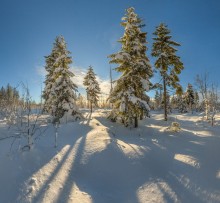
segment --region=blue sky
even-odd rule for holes
[[[39,100],[41,85],[45,78],[39,73],[44,65],[44,56],[49,55],[51,51],[54,40],[57,35],[63,35],[68,45],[68,49],[72,52],[73,62],[73,72],[75,67],[77,73],[81,73],[91,64],[99,77],[100,81],[106,83],[109,78],[109,72],[108,55],[117,52],[120,48],[120,44],[116,42],[123,35],[123,29],[120,25],[121,19],[125,12],[126,8],[133,6],[146,25],[143,30],[147,32],[148,50],[147,54],[152,64],[154,61],[150,55],[152,44],[152,34],[158,24],[162,22],[166,23],[171,31],[174,40],[178,42],[182,45],[179,49],[178,54],[181,58],[185,67],[181,75],[181,83],[185,89],[188,82],[193,83],[195,75],[208,71],[210,75],[210,80],[217,82],[220,75],[220,67],[219,65],[220,53],[219,49],[220,45],[219,35],[220,31],[220,0],[61,0],[0,0],[0,23],[1,27],[0,38],[0,86],[4,86],[8,83],[15,86],[22,81],[28,84],[30,88],[31,94],[35,100]],[[158,82],[159,80],[156,76],[152,82]],[[112,76],[117,77],[115,72]]]

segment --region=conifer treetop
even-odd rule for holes
[[[156,37],[153,38],[154,41],[152,51],[152,56],[157,57],[157,59],[155,63],[155,68],[159,70],[161,75],[165,77],[166,77],[166,79],[167,85],[172,87],[177,90],[177,94],[182,92],[182,88],[179,83],[179,78],[178,76],[184,68],[183,64],[180,59],[180,57],[176,55],[177,50],[178,49],[174,48],[180,46],[180,44],[170,39],[173,37],[170,35],[170,31],[165,24],[161,23],[157,28],[156,26],[156,31],[153,33]]]
[[[139,72],[141,67],[145,73],[147,70],[147,75],[151,76],[153,75],[151,67],[149,60],[146,55],[147,48],[146,45],[147,44],[146,37],[147,32],[142,32],[140,28],[141,28],[141,19],[134,13],[134,9],[133,7],[126,9],[126,12],[125,17],[122,18],[123,22],[120,23],[124,27],[125,31],[123,35],[120,39],[119,41],[122,45],[121,47],[121,51],[115,54],[110,55],[109,57],[111,58],[110,63],[115,63],[119,64],[117,68],[115,68],[116,71],[121,72],[125,75],[128,74],[135,69],[138,69]]]

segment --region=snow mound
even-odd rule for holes
[[[175,132],[179,132],[181,130],[180,123],[176,122],[172,122],[171,125],[172,126],[170,126],[165,130],[168,131]]]

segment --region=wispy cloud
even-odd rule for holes
[[[87,69],[81,67],[75,66],[74,66],[70,68],[72,72],[73,72],[75,76],[72,79],[75,84],[80,88],[85,88],[83,84],[83,81],[85,76],[87,72]],[[109,80],[100,78],[97,74],[96,77],[96,78],[99,84],[101,89],[101,93],[105,95],[109,94],[110,88],[110,82]],[[44,67],[40,66],[39,66],[37,67],[36,68],[37,74],[42,77],[46,77],[45,76],[47,73]]]

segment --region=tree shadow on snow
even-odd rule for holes
[[[116,155],[115,154],[116,160],[112,160],[113,171],[111,170],[113,177],[116,177],[113,183],[119,187],[115,186],[116,191],[122,191],[124,195],[120,200],[114,202],[139,202],[137,195],[138,187],[155,182],[162,193],[165,202],[220,202],[220,195],[219,191],[220,185],[220,180],[215,176],[220,169],[220,159],[219,155],[220,141],[220,135],[204,136],[198,136],[199,132],[203,130],[203,128],[198,128],[193,121],[185,121],[188,123],[183,123],[185,128],[189,127],[190,129],[176,133],[159,131],[158,129],[148,126],[142,122],[142,126],[138,129],[127,130],[122,126],[116,123],[112,123],[107,120],[97,118],[104,126],[110,126],[110,131],[114,132],[112,137],[125,143],[131,146],[134,145],[139,146],[144,152],[136,161],[125,157],[120,149]],[[107,150],[111,153],[112,144],[109,144],[107,149],[91,159],[95,159],[103,155],[103,159],[108,154]],[[158,180],[167,184],[167,187],[171,188],[175,195],[168,194],[166,189],[157,184]],[[129,184],[130,190],[128,191],[123,191],[123,185],[125,184]],[[118,168],[117,159],[121,159],[120,164],[121,170]],[[90,160],[91,164],[96,161]],[[196,131],[197,135],[193,132],[190,130]],[[114,147],[118,147],[116,144]]]
[[[69,123],[60,127],[59,131],[62,131],[62,136],[64,136],[63,138],[59,136],[58,137],[58,146],[57,148],[51,149],[45,148],[45,150],[51,150],[51,152],[50,153],[46,152],[47,156],[42,155],[41,159],[37,160],[39,161],[38,167],[34,169],[36,170],[30,172],[29,176],[27,178],[32,176],[39,171],[50,162],[55,160],[56,162],[56,156],[59,155],[62,150],[67,146],[69,146],[69,147],[63,155],[58,162],[56,166],[53,170],[48,176],[46,181],[42,183],[42,184],[38,190],[34,191],[35,192],[34,194],[29,201],[34,202],[42,202],[48,189],[49,189],[53,181],[56,181],[56,177],[57,175],[61,170],[63,166],[68,160],[69,156],[71,156],[73,149],[76,145],[77,141],[82,151],[83,149],[85,137],[83,136],[86,135],[90,130],[91,132],[91,127],[87,125],[82,124],[80,124],[76,122],[74,123]],[[26,197],[25,196],[28,196],[30,191],[26,191],[27,193],[22,195],[26,195],[23,197],[19,197],[18,202],[22,202],[25,201]],[[50,136],[52,134],[54,129],[51,129],[51,133]],[[64,202],[63,200],[61,201],[57,201],[60,202]],[[27,189],[28,184],[25,188]]]
[[[220,143],[220,136],[216,135],[203,137],[195,135],[187,126],[193,126],[193,123],[185,123],[184,130],[178,133],[166,132],[161,131],[150,124],[151,122],[155,125],[162,122],[161,120],[156,121],[151,120],[141,121],[139,129],[129,129],[124,127],[117,123],[113,123],[102,117],[95,117],[101,124],[106,127],[108,134],[106,138],[106,147],[101,151],[94,153],[84,161],[83,154],[85,149],[87,133],[91,130],[90,126],[79,125],[75,132],[81,132],[81,135],[71,135],[75,138],[73,140],[69,134],[69,139],[63,139],[60,149],[72,140],[71,146],[48,179],[39,190],[32,202],[38,202],[42,200],[45,194],[47,188],[59,171],[77,142],[78,142],[77,148],[75,154],[75,158],[67,175],[66,181],[63,186],[59,191],[57,202],[66,202],[70,201],[73,195],[73,189],[74,185],[78,187],[80,191],[87,193],[91,198],[91,202],[96,203],[133,203],[146,202],[150,201],[155,192],[148,189],[151,184],[155,185],[156,189],[161,195],[163,202],[220,202],[219,196],[220,180],[216,178],[216,174],[220,169],[219,147]],[[199,134],[200,129],[195,126],[194,130]],[[139,195],[141,190],[144,195]],[[133,155],[128,154],[131,150]]]

